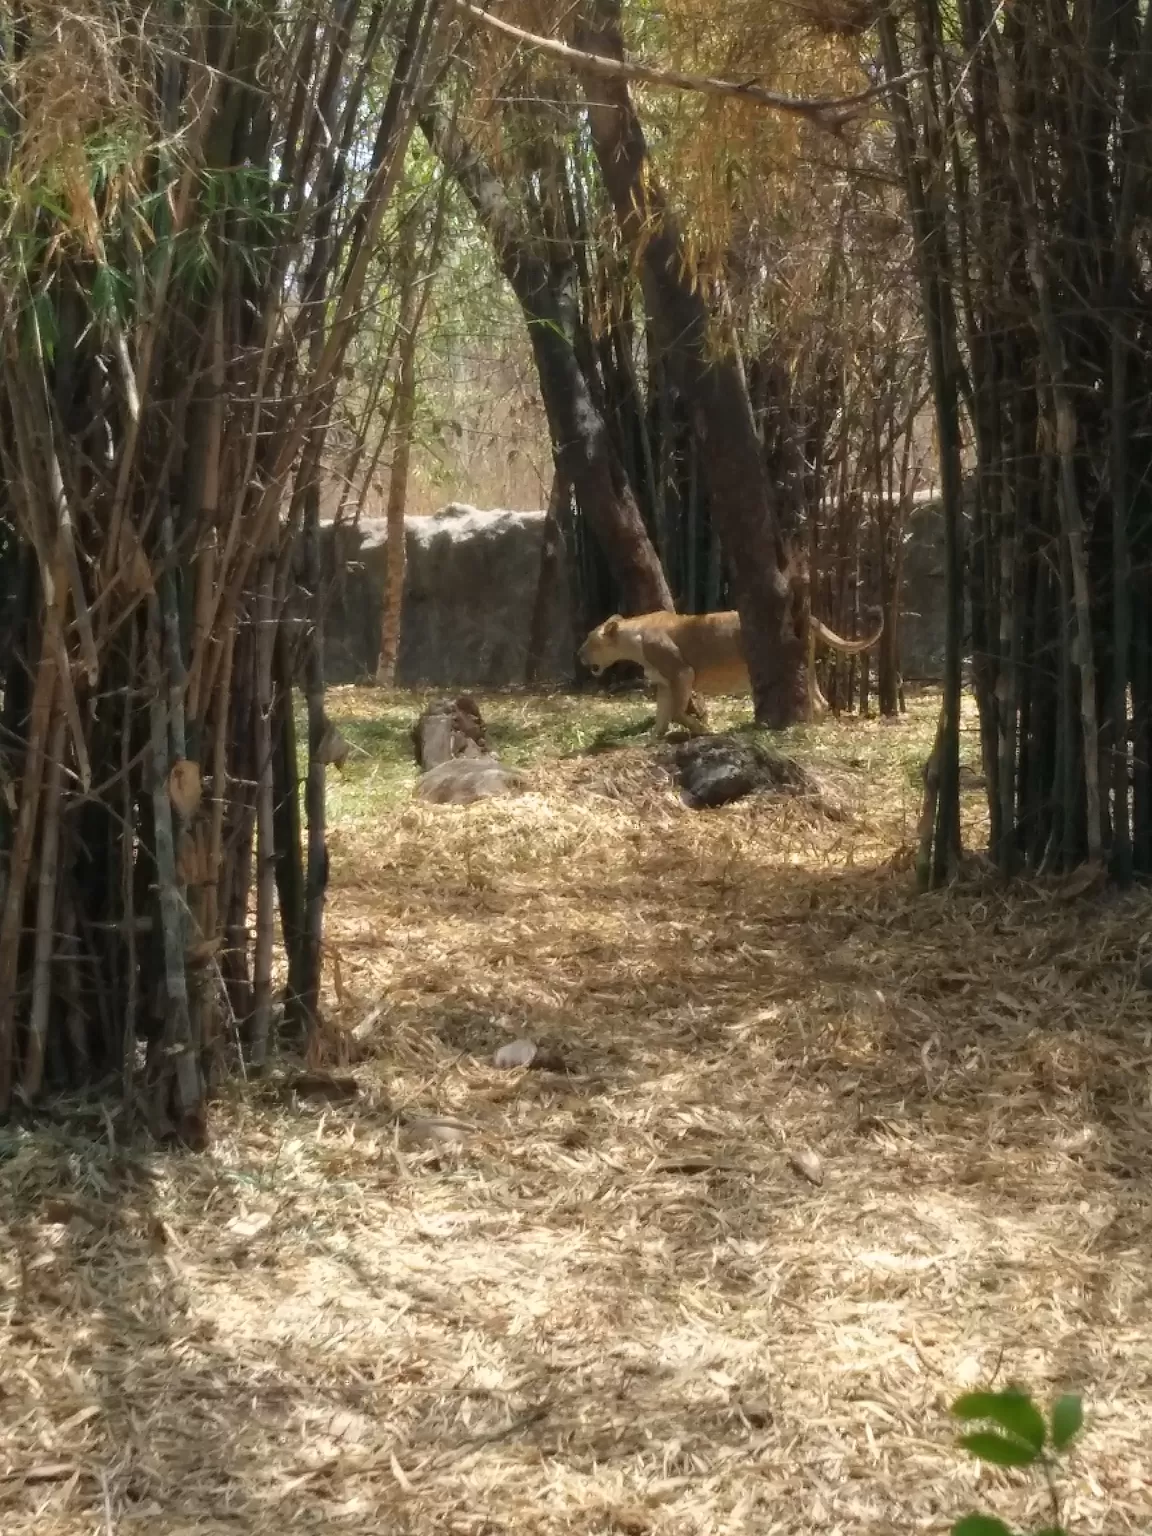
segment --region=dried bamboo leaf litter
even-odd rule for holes
[[[1019,1378],[1043,1395],[1082,1390],[1090,1425],[1071,1469],[1069,1519],[1077,1532],[1146,1532],[1152,1517],[1149,1066],[1152,1062],[1146,894],[1077,897],[1059,884],[1003,889],[988,881],[917,899],[900,855],[917,810],[906,769],[929,734],[927,704],[906,726],[828,725],[806,758],[833,785],[849,816],[837,823],[801,800],[751,801],[712,814],[688,811],[635,750],[538,762],[533,795],[460,811],[371,795],[380,763],[358,757],[334,797],[333,904],[326,976],[334,1058],[350,1058],[363,1092],[349,1103],[300,1100],[271,1083],[228,1094],[208,1156],[141,1156],[118,1148],[98,1108],[84,1136],[73,1122],[0,1134],[4,1353],[0,1384],[0,1523],[11,1536],[105,1532],[864,1532],[940,1530],[977,1505],[1018,1524],[1045,1512],[1014,1475],[978,1471],[955,1451],[946,1406],[965,1387]],[[521,1037],[557,1045],[567,1071],[496,1069],[493,1050]],[[487,701],[485,717],[538,728],[575,702]],[[801,1146],[820,1157],[822,1186],[798,1178],[788,1159]],[[333,711],[346,733],[373,706],[350,694]],[[459,1128],[458,1140],[410,1134],[431,1121]]]

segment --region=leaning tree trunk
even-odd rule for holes
[[[664,571],[581,365],[574,344],[569,275],[553,244],[542,234],[535,240],[525,231],[499,176],[455,127],[438,114],[426,113],[422,124],[429,143],[464,193],[490,239],[499,264],[516,297],[527,323],[558,468],[571,483],[579,508],[607,560],[619,589],[623,611],[632,614],[674,608]]]
[[[732,347],[715,354],[709,342],[709,313],[704,299],[693,283],[680,230],[655,179],[641,125],[626,83],[585,77],[584,88],[594,152],[623,237],[639,262],[649,323],[692,412],[701,469],[740,614],[758,721],[776,729],[806,718],[810,710],[807,668],[807,615],[801,591],[793,576],[776,497],[769,480],[744,375]],[[577,45],[585,52],[622,60],[619,0],[586,0],[577,20]]]

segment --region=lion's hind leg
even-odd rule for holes
[[[706,725],[691,710],[693,687],[695,680],[695,674],[692,668],[684,665],[671,684],[671,716],[674,721],[687,729],[691,735],[697,735],[706,730]]]
[[[657,713],[652,734],[658,737],[663,736],[672,722],[683,725],[695,735],[698,728],[688,713],[694,679],[693,669],[687,665],[675,643],[666,636],[658,635],[644,638],[642,642],[643,662],[646,673],[657,689]]]

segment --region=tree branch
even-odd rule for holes
[[[865,105],[903,85],[923,77],[925,70],[913,71],[853,95],[837,98],[799,98],[772,91],[754,81],[736,82],[587,53],[559,41],[533,34],[498,18],[466,0],[448,0],[457,13],[515,41],[570,65],[576,71],[607,79],[642,82],[661,87],[723,97],[744,99],[779,112],[806,118],[823,129],[836,135]]]

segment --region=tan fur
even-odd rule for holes
[[[597,675],[618,661],[639,663],[657,690],[657,713],[653,734],[661,737],[674,721],[696,735],[701,725],[688,714],[688,703],[693,691],[706,695],[747,695],[752,689],[743,647],[739,614],[733,611],[696,615],[683,615],[662,611],[629,617],[613,616],[589,633],[579,652],[581,662]],[[816,638],[846,655],[862,652],[878,642],[884,623],[871,638],[855,641],[845,640],[815,618],[810,623],[809,650],[811,655]],[[811,677],[810,692],[815,709],[828,707]]]

